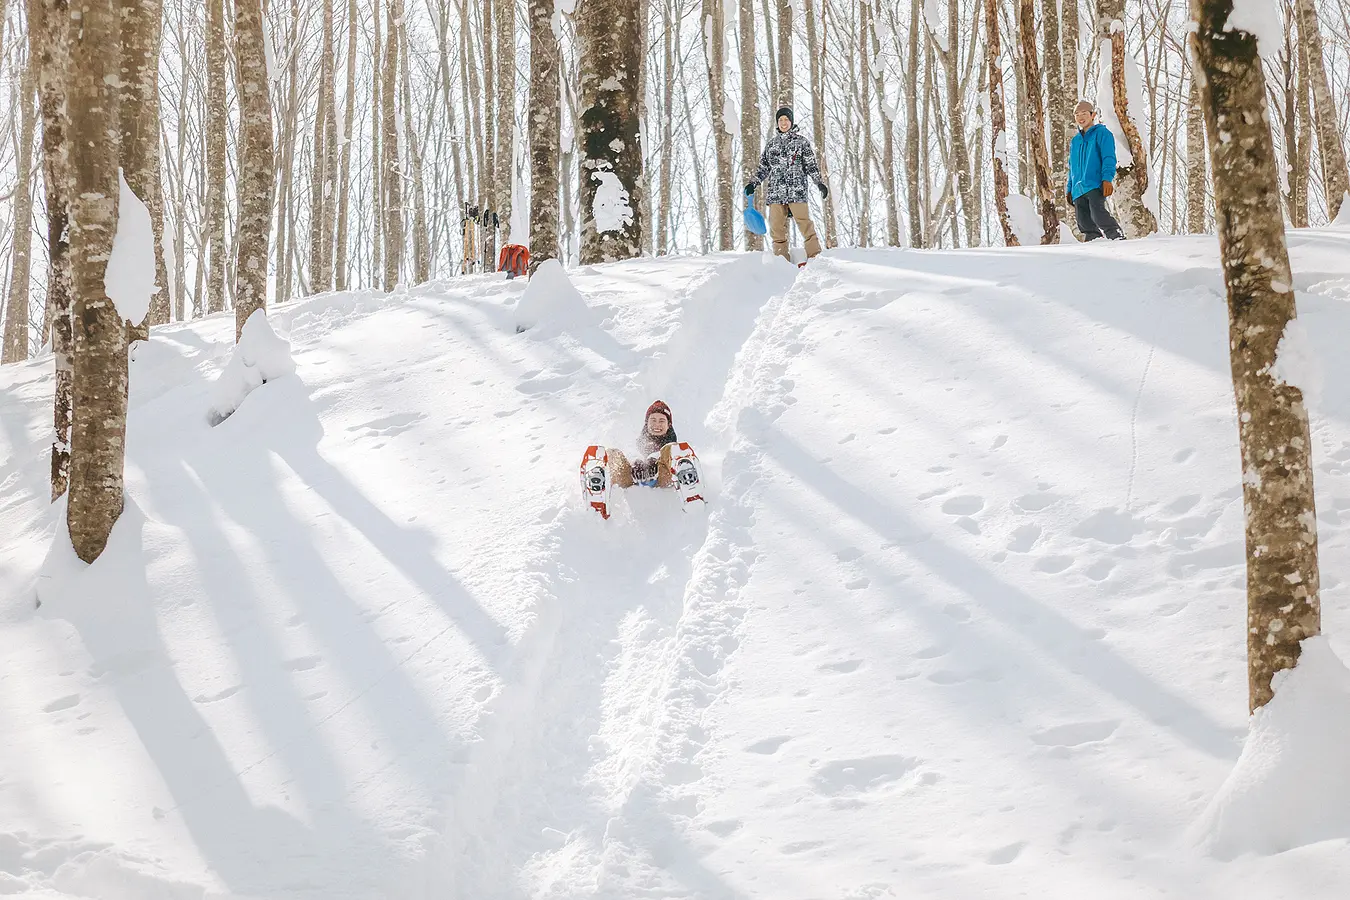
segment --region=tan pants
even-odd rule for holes
[[[803,238],[808,259],[813,258],[821,252],[821,246],[814,226],[810,218],[808,203],[802,202],[789,204],[772,204],[769,208],[769,228],[775,254],[791,261],[788,243],[788,213],[790,212]]]
[[[622,451],[610,449],[608,467],[611,484],[616,487],[629,488],[635,484],[631,464]],[[674,444],[667,444],[661,448],[657,473],[657,485],[661,488],[670,488],[673,483],[673,474],[671,460]]]

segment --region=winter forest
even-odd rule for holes
[[[0,724],[0,894],[59,900],[407,900],[1074,898],[1344,897],[1350,867],[1350,392],[1350,0],[0,0]]]

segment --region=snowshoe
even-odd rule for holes
[[[670,462],[673,485],[685,505],[695,501],[708,502],[702,495],[702,486],[701,473],[696,455],[689,443],[679,442],[672,453]]]
[[[610,481],[608,469],[608,453],[606,448],[593,445],[587,448],[581,462],[580,475],[583,499],[605,519],[609,518],[608,504],[610,489]]]

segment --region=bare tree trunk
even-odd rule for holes
[[[496,88],[498,100],[497,119],[496,164],[494,179],[495,208],[504,227],[509,229],[512,204],[512,192],[514,177],[514,133],[515,121],[514,110],[516,90],[515,19],[515,0],[497,0],[495,30],[497,41],[497,80]]]
[[[777,44],[778,56],[777,70],[779,75],[777,104],[794,107],[795,87],[793,57],[793,6],[791,0],[778,0],[777,7],[778,40]]]
[[[637,0],[579,0],[576,19],[581,49],[581,129],[583,148],[581,187],[583,214],[581,258],[585,265],[640,256],[642,244],[641,225],[636,213],[642,167],[636,74],[644,47],[638,27]]]
[[[781,93],[780,83],[778,73],[778,59],[775,45],[771,14],[770,0],[761,0],[762,13],[764,24],[764,34],[767,51],[765,57],[768,67],[770,100],[775,109],[782,104],[778,100]]]
[[[483,175],[485,139],[483,135],[482,116],[482,107],[479,101],[480,91],[478,68],[471,59],[473,43],[470,39],[471,31],[469,11],[470,0],[459,0],[460,23],[459,46],[462,103],[472,114],[467,116],[466,131],[471,131],[471,139],[468,145],[475,149],[468,156],[469,166],[468,183],[472,186],[469,193],[475,197],[473,205],[482,204],[486,198]]]
[[[866,247],[871,244],[871,102],[869,94],[871,77],[868,40],[870,6],[868,0],[860,0],[858,7],[857,55],[858,63],[857,92],[859,115],[861,126],[857,139],[859,143],[859,155],[861,200],[858,219],[859,237],[859,246]]]
[[[1318,135],[1318,143],[1322,164],[1323,181],[1329,220],[1335,220],[1350,184],[1345,154],[1338,129],[1339,118],[1327,75],[1324,51],[1316,7],[1312,0],[1295,0],[1301,42],[1307,57]]]
[[[529,132],[531,176],[530,223],[530,275],[545,259],[559,259],[559,166],[561,127],[561,99],[559,73],[559,36],[553,29],[554,0],[530,0],[530,128]]]
[[[357,33],[357,0],[348,0],[348,27],[346,92],[342,132],[339,181],[337,187],[337,212],[335,266],[335,288],[340,291],[348,289],[348,230],[351,144],[355,109]]]
[[[1122,214],[1122,226],[1130,238],[1142,237],[1157,231],[1157,221],[1144,202],[1150,178],[1147,153],[1134,120],[1135,114],[1144,115],[1146,111],[1130,109],[1127,89],[1124,0],[1098,0],[1097,37],[1100,45],[1109,44],[1113,109],[1133,160],[1129,166],[1118,166],[1114,198]],[[1100,64],[1108,65],[1104,57]]]
[[[1189,233],[1196,234],[1204,233],[1206,221],[1205,207],[1206,197],[1206,177],[1204,104],[1201,81],[1192,62],[1186,132],[1187,136],[1187,229]]]
[[[706,48],[707,54],[710,107],[716,157],[716,181],[718,224],[718,249],[722,251],[734,250],[733,218],[731,178],[732,125],[726,118],[725,55],[725,24],[723,0],[703,0],[705,35],[710,39]]]
[[[828,161],[832,156],[832,151],[826,146],[825,133],[826,116],[824,103],[825,83],[825,59],[826,55],[823,0],[821,26],[818,43],[816,22],[812,0],[804,0],[804,15],[806,23],[812,102],[814,148],[822,180],[829,184],[830,172]],[[824,245],[827,249],[837,245],[837,225],[834,203],[828,197],[823,204],[823,214],[825,230]]]
[[[1037,53],[1035,23],[1035,0],[1019,0],[1019,25],[1028,104],[1030,133],[1029,138],[1032,153],[1036,184],[1043,223],[1042,244],[1059,244],[1059,223],[1050,182],[1050,173],[1045,140],[1045,121],[1040,99],[1041,78]]]
[[[991,147],[995,200],[1006,247],[1018,246],[1020,243],[1012,226],[1007,203],[1009,183],[1006,167],[1007,155],[1006,113],[1003,92],[1003,73],[1001,65],[1001,46],[1000,25],[997,13],[997,0],[984,0],[987,35],[987,63],[989,74],[989,100],[992,136]],[[1055,0],[1048,0],[1052,5]]]
[[[1296,312],[1279,198],[1273,142],[1266,116],[1265,84],[1255,38],[1242,30],[1225,31],[1234,0],[1191,0],[1192,16],[1199,24],[1191,39],[1200,65],[1216,203],[1216,216],[1229,308],[1230,358],[1238,415],[1246,515],[1249,703],[1253,711],[1272,699],[1272,675],[1297,664],[1301,641],[1320,632],[1319,574],[1310,431],[1303,395],[1299,387],[1276,381],[1271,372],[1280,342]]]
[[[948,0],[948,48],[938,51],[945,68],[949,120],[951,135],[951,162],[963,211],[968,243],[973,246],[979,243],[979,226],[975,201],[971,187],[970,161],[966,140],[964,117],[964,100],[960,85],[959,68],[959,50],[962,36],[959,14],[959,0]]]
[[[384,76],[382,61],[384,51],[379,0],[372,1],[371,93],[371,147],[372,151],[371,174],[372,196],[371,285],[378,286],[384,283],[383,251],[385,242],[385,155],[382,148],[383,132],[382,91]],[[468,0],[463,0],[463,4],[467,5]]]
[[[299,76],[298,52],[291,52],[287,69],[287,89],[280,136],[280,180],[278,190],[277,215],[278,220],[276,254],[276,302],[281,305],[289,301],[292,278],[290,256],[291,247],[288,242],[295,214],[292,198],[295,149],[298,138]],[[300,0],[290,0],[290,28],[287,41],[292,45],[297,42],[300,28]],[[311,222],[315,219],[311,209]],[[317,193],[311,188],[311,195]]]
[[[331,289],[331,274],[328,270],[331,249],[332,231],[326,228],[327,220],[326,210],[329,194],[332,189],[327,162],[329,155],[328,126],[330,114],[335,100],[335,84],[333,34],[333,0],[322,0],[321,41],[321,52],[318,93],[313,135],[313,166],[311,174],[309,271],[310,275],[310,290],[316,294]]]
[[[74,295],[72,448],[67,526],[75,552],[84,562],[92,562],[101,554],[122,511],[128,380],[126,332],[121,315],[106,294],[104,278],[118,216],[117,148],[119,133],[116,88],[120,38],[117,5],[113,0],[81,0],[80,28],[72,28],[69,106],[74,190],[70,193],[72,274]]]
[[[226,202],[225,192],[226,174],[226,141],[227,109],[223,99],[226,95],[224,0],[207,0],[206,66],[207,70],[206,115],[207,184],[206,191],[206,218],[208,237],[207,314],[218,313],[225,309],[224,287],[227,264],[225,242]]]
[[[1044,37],[1045,70],[1047,85],[1049,136],[1048,148],[1058,217],[1062,222],[1068,214],[1067,198],[1057,187],[1067,183],[1068,169],[1067,151],[1069,138],[1070,109],[1073,104],[1065,89],[1060,41],[1059,0],[1042,0]],[[1074,5],[1078,0],[1063,0],[1067,5]]]
[[[134,338],[149,339],[148,326],[168,323],[170,315],[168,277],[163,255],[163,196],[161,178],[159,87],[158,73],[162,25],[161,0],[121,0],[121,49],[120,100],[121,138],[119,163],[128,186],[145,205],[151,214],[156,274],[156,288],[144,323],[134,323]]]
[[[663,5],[663,114],[661,123],[662,139],[662,152],[660,168],[660,212],[657,224],[658,232],[655,249],[658,254],[668,253],[670,249],[670,234],[673,164],[673,109],[675,74],[675,60],[674,37],[678,24],[672,21],[671,0],[664,0]],[[742,3],[750,3],[754,0],[741,0]],[[750,76],[753,85],[753,69]]]
[[[1296,201],[1294,215],[1295,224],[1300,227],[1307,227],[1309,223],[1309,200],[1312,136],[1312,121],[1310,107],[1310,72],[1307,47],[1299,40],[1295,43],[1294,52],[1297,64],[1297,86],[1294,97],[1294,107],[1296,124],[1295,141],[1299,151],[1299,163],[1291,174]]]
[[[887,246],[900,246],[899,214],[894,155],[894,127],[895,109],[888,104],[885,86],[884,67],[878,65],[874,72],[874,87],[877,98],[883,132],[882,166],[887,208]],[[873,59],[881,60],[881,46],[876,27],[877,7],[870,19],[870,50]]]
[[[235,52],[240,80],[240,145],[238,182],[240,215],[237,241],[236,286],[236,341],[249,315],[266,306],[269,250],[275,180],[272,111],[267,73],[262,0],[235,0]]]
[[[921,192],[920,177],[920,139],[918,97],[919,63],[919,32],[921,27],[919,14],[920,4],[915,0],[911,6],[908,54],[908,76],[905,80],[906,122],[906,144],[905,159],[910,246],[916,248],[927,247],[922,212],[924,203]]]
[[[384,267],[383,290],[392,292],[398,284],[404,247],[402,181],[395,102],[395,91],[398,76],[399,48],[397,23],[402,17],[402,0],[389,0],[386,5],[387,16],[385,32],[381,107],[382,115],[383,202],[384,224]]]
[[[414,283],[423,284],[431,279],[431,255],[422,156],[412,114],[413,107],[409,72],[406,27],[401,20],[398,28],[402,57],[405,62],[402,73],[402,97],[409,162],[412,170],[411,184],[413,193],[412,239]]]
[[[484,99],[483,108],[483,152],[480,173],[481,198],[483,211],[481,246],[483,261],[483,271],[494,271],[496,261],[496,248],[488,213],[498,209],[499,198],[494,190],[497,170],[497,154],[501,151],[496,142],[496,114],[497,110],[495,53],[493,44],[494,26],[494,0],[481,0],[481,27]],[[498,0],[503,4],[514,0]]]
[[[5,316],[3,348],[0,352],[0,363],[13,363],[27,359],[30,327],[29,290],[31,259],[32,212],[31,171],[36,113],[34,104],[35,78],[39,64],[37,55],[31,46],[22,72],[18,98],[20,105],[20,121],[13,203],[14,215],[13,262]],[[30,14],[29,29],[33,28]]]
[[[755,79],[755,32],[753,0],[738,0],[739,28],[739,56],[740,66],[742,171],[746,178],[757,169],[762,137],[758,90]],[[745,231],[746,251],[758,251],[763,249],[763,241],[761,236]],[[814,34],[814,25],[811,21],[810,0],[806,0],[806,12],[809,33]],[[818,160],[823,160],[822,148],[817,145]],[[814,91],[814,62],[811,69],[813,78],[812,90]]]
[[[48,228],[47,306],[55,368],[55,381],[51,459],[51,497],[53,502],[66,492],[69,479],[73,377],[72,358],[72,276],[68,227],[69,201],[74,189],[66,96],[71,69],[70,28],[67,0],[29,0],[30,41],[38,45],[31,51],[38,67],[37,80],[42,117],[42,156]]]
[[[1072,104],[1085,97],[1079,83],[1079,40],[1080,34],[1078,0],[1063,0],[1061,16],[1062,62],[1062,86],[1067,100]],[[1076,124],[1070,114],[1064,122],[1064,140],[1066,148],[1071,146],[1071,141],[1076,129]],[[1076,215],[1067,215],[1067,222],[1077,236]],[[1060,184],[1067,184],[1067,172],[1063,181],[1056,180],[1054,189],[1058,192]]]

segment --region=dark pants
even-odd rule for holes
[[[1079,230],[1088,242],[1104,236],[1111,239],[1123,240],[1124,236],[1119,224],[1107,208],[1103,191],[1098,187],[1074,198],[1074,203]]]

